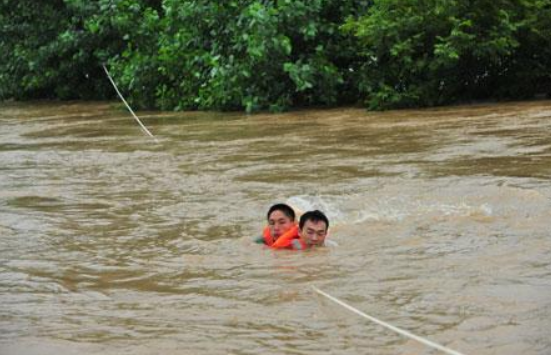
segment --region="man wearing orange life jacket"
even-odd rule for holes
[[[328,232],[329,222],[327,217],[321,211],[317,210],[313,211],[309,211],[302,215],[299,222],[298,238],[292,238],[281,236],[273,246],[272,244],[272,248],[302,250],[312,248],[312,247],[323,246]]]
[[[276,204],[270,208],[267,215],[268,225],[263,232],[263,236],[256,240],[257,243],[264,244],[275,249],[287,249],[302,250],[317,246],[323,246],[328,232],[329,222],[327,217],[320,210],[310,211],[301,216],[299,226],[295,224],[295,212],[291,207],[285,204]]]
[[[298,233],[298,227],[295,221],[295,213],[293,209],[286,204],[281,203],[271,206],[267,214],[268,226],[264,229],[262,237],[257,238],[255,242],[266,245],[273,248],[280,248],[291,240],[299,238]]]

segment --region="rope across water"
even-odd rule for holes
[[[105,65],[102,65],[103,68],[109,80],[113,86],[118,95],[121,99],[140,126],[144,132],[145,131],[151,138],[153,138],[156,143],[158,143],[158,141],[155,136],[151,133],[134,112],[123,96],[120,92],[116,84],[112,78],[108,70]]]
[[[364,313],[340,300],[328,294],[313,286],[312,285],[312,289],[317,293],[323,296],[345,308],[361,316],[362,317],[391,330],[402,335],[444,352],[451,355],[464,355],[464,354],[441,345],[424,338],[411,333],[405,330],[401,329],[383,321],[371,316]]]

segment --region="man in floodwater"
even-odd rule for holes
[[[323,246],[328,232],[329,225],[329,221],[325,214],[317,209],[313,211],[308,211],[300,217],[298,235],[299,233],[299,238],[291,241],[292,249],[301,250],[313,247]]]
[[[303,250],[324,245],[329,226],[329,221],[325,214],[319,210],[309,211],[301,216],[298,227],[295,225],[295,214],[293,209],[289,206],[285,204],[276,204],[271,207],[267,215],[269,225],[265,228],[263,236],[257,239],[257,243],[262,243],[276,249],[284,249]]]
[[[263,236],[256,239],[255,241],[260,244],[264,244],[274,248],[281,248],[282,242],[286,242],[298,238],[298,227],[295,221],[296,216],[294,210],[288,205],[281,202],[270,207],[267,214],[268,225],[263,232]]]

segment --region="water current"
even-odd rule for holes
[[[0,106],[0,354],[439,354],[426,346],[392,332],[362,318],[312,291],[312,285],[375,317],[466,354],[551,354],[551,100],[372,113],[356,108],[309,110],[278,114],[138,112],[158,142],[146,136],[117,102],[65,102],[5,103]],[[331,246],[303,252],[269,250],[251,242],[263,229],[267,209],[275,202],[287,202],[302,210],[319,208],[329,215]]]

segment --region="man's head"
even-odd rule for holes
[[[281,203],[271,206],[267,214],[267,219],[271,234],[275,240],[276,239],[289,230],[295,225],[295,212],[291,207],[286,204]]]
[[[308,247],[313,246],[321,246],[323,245],[328,232],[329,224],[328,218],[322,212],[318,210],[309,211],[302,215],[299,222],[299,234],[300,238]]]

